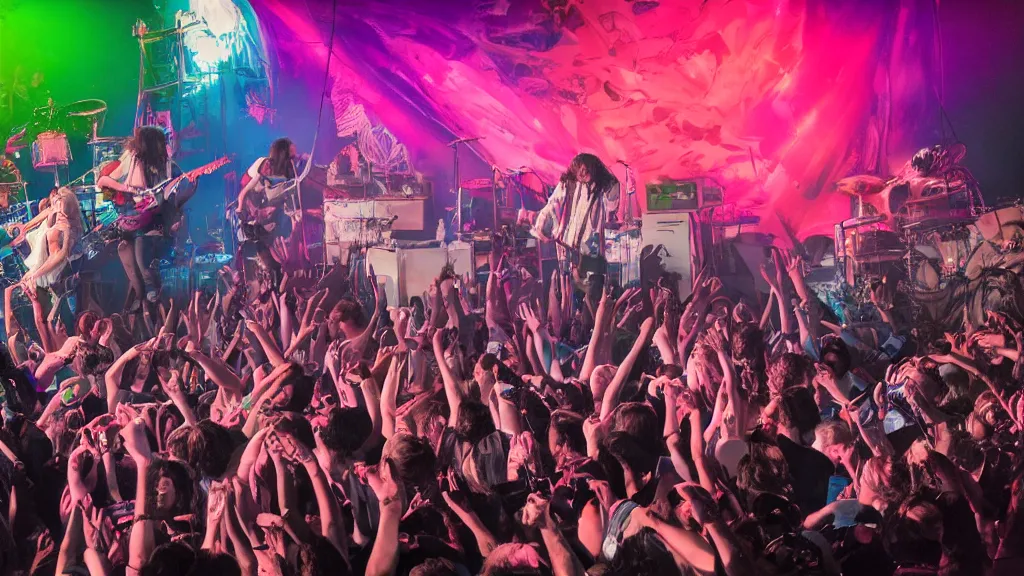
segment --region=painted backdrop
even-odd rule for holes
[[[552,183],[577,151],[595,152],[609,164],[622,159],[638,169],[640,182],[711,175],[726,185],[727,200],[762,217],[762,230],[782,235],[783,220],[801,235],[830,234],[834,223],[849,213],[849,201],[832,192],[832,182],[851,173],[890,173],[921,147],[942,140],[939,107],[943,94],[935,0],[496,0],[364,0],[356,3],[328,0],[251,0],[284,82],[300,77],[318,92],[322,84],[332,18],[335,22],[334,53],[328,85],[337,133],[343,136],[357,123],[384,124],[407,149],[414,166],[426,173],[450,171],[450,152],[443,143],[456,136],[484,136],[474,149],[487,164],[504,167],[530,166]]]

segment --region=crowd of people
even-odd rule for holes
[[[937,342],[924,341],[881,284],[864,307],[876,309],[877,324],[844,325],[806,286],[801,259],[776,249],[762,271],[771,291],[756,303],[703,272],[683,300],[667,281],[626,289],[607,284],[582,291],[573,278],[556,272],[548,279],[496,250],[485,281],[442,270],[428,292],[404,307],[390,306],[371,269],[339,267],[321,279],[284,261],[249,280],[236,270],[223,269],[217,289],[120,314],[79,313],[72,326],[49,313],[45,290],[30,291],[35,326],[20,325],[8,290],[0,404],[0,573],[57,574],[528,574],[1019,574],[1024,568],[1024,482],[1018,445],[1024,420],[1022,319],[1016,310],[993,311],[986,326],[968,327]]]

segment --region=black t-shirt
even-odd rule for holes
[[[826,503],[828,492],[829,479],[835,472],[835,468],[831,461],[828,457],[814,449],[799,445],[783,435],[778,435],[777,443],[785,458],[790,470],[794,492],[792,501],[800,507],[802,513],[806,515],[821,509]]]

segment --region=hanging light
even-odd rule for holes
[[[189,0],[189,9],[196,14],[198,18],[205,21],[211,34],[218,39],[224,36],[238,32],[242,21],[241,13],[238,8],[231,0]]]
[[[207,69],[216,68],[218,64],[229,59],[231,55],[231,50],[224,42],[210,35],[199,32],[185,42],[193,54],[193,62],[197,64],[200,68]]]
[[[185,33],[184,43],[191,52],[193,63],[200,69],[206,72],[215,71],[221,63],[228,61],[231,57],[242,22],[241,13],[231,0],[189,0],[190,10],[187,14],[187,19],[205,24]]]

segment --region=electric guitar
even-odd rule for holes
[[[244,239],[256,239],[262,232],[270,232],[280,223],[282,211],[287,218],[292,218],[298,210],[285,206],[285,201],[291,198],[298,189],[298,178],[291,178],[261,175],[262,183],[260,188],[249,193],[239,211],[239,225]]]
[[[130,192],[137,214],[120,216],[110,227],[122,232],[136,232],[150,228],[160,212],[159,207],[168,200],[178,184],[184,180],[193,181],[201,176],[210,174],[231,162],[230,158],[226,156],[175,177],[169,178],[146,190]]]

